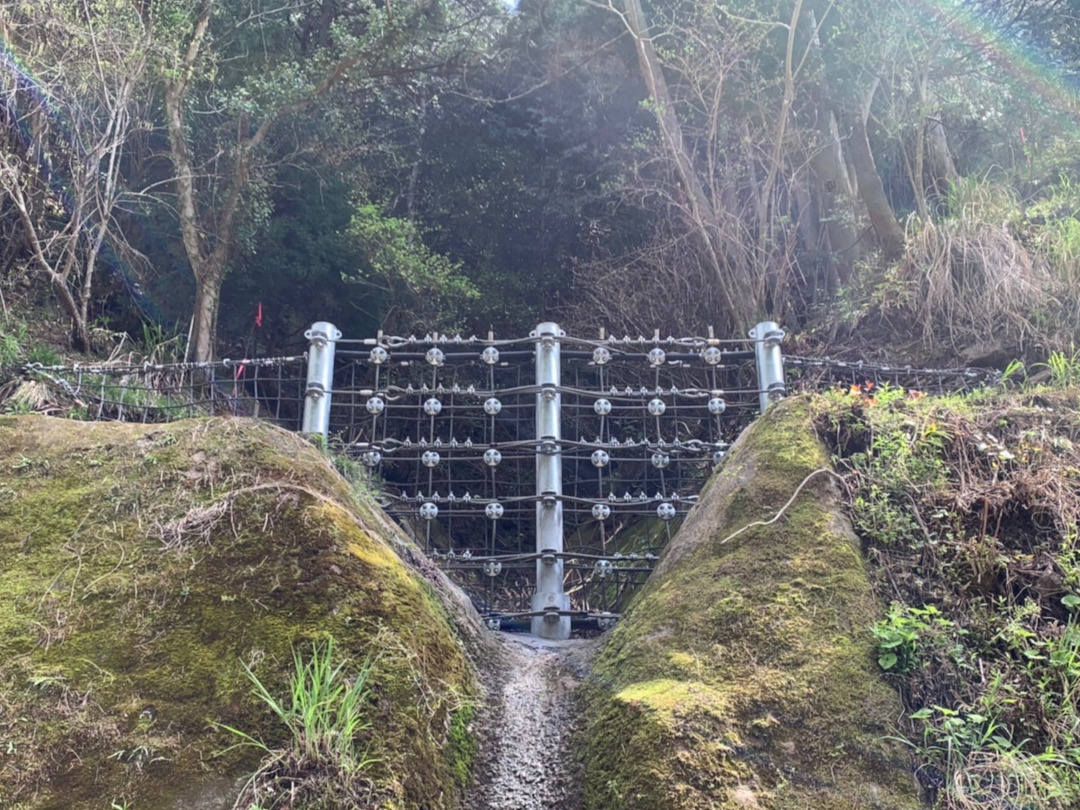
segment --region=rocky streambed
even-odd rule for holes
[[[570,740],[581,719],[575,691],[585,676],[597,642],[589,640],[549,641],[529,636],[501,635],[494,663],[483,676],[488,697],[484,708],[476,718],[481,751],[474,782],[462,805],[469,810],[572,810],[581,807],[580,770],[570,751]]]

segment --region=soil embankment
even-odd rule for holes
[[[338,476],[324,455],[303,438],[253,420],[202,419],[159,425],[89,423],[35,416],[0,417],[0,751],[0,808],[86,810],[116,807],[227,810],[265,752],[242,746],[223,726],[232,726],[278,750],[292,741],[284,726],[254,694],[248,668],[277,700],[287,699],[294,652],[303,656],[330,637],[347,678],[370,656],[373,665],[363,744],[371,760],[360,777],[371,784],[371,805],[452,810],[469,776],[474,747],[467,729],[477,700],[473,666],[465,650],[483,651],[484,631],[450,600],[442,575],[412,552],[390,521]]]
[[[103,806],[226,809],[259,756],[241,749],[218,756],[233,740],[220,723],[242,729],[273,746],[287,742],[265,706],[253,697],[245,666],[280,696],[286,688],[294,650],[331,635],[354,663],[374,653],[370,742],[373,805],[438,810],[780,810],[784,808],[910,810],[919,806],[906,756],[884,740],[901,708],[874,668],[870,627],[882,614],[870,591],[864,561],[829,474],[829,460],[814,433],[803,401],[776,406],[740,439],[618,626],[601,640],[558,642],[488,634],[468,607],[376,508],[362,501],[305,440],[248,420],[202,420],[162,425],[94,425],[35,417],[0,418],[0,655],[0,745],[12,752],[0,762],[0,780],[22,808],[86,810]]]
[[[867,806],[880,810],[911,810],[920,806],[906,751],[886,739],[901,713],[898,697],[876,672],[871,628],[882,612],[872,593],[861,549],[846,516],[826,452],[818,440],[804,398],[777,405],[743,434],[666,550],[652,576],[600,650],[585,686],[586,724],[580,745],[585,764],[585,810],[788,810],[797,806],[825,810]]]

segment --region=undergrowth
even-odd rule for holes
[[[1080,521],[1080,420],[1075,389],[1029,388],[1020,392],[986,392],[937,398],[885,387],[870,397],[864,386],[819,397],[817,423],[846,479],[852,518],[866,548],[877,595],[891,608],[875,629],[878,666],[900,691],[907,711],[900,731],[914,754],[917,776],[937,807],[953,810],[972,808],[1063,810],[1080,806]],[[1049,368],[1054,381],[1073,382],[1071,359],[1062,355]]]
[[[1034,199],[1020,199],[1010,185],[989,177],[965,177],[953,185],[932,217],[910,216],[906,223],[905,254],[892,264],[867,258],[857,264],[853,277],[830,303],[818,309],[805,333],[810,340],[845,338],[838,350],[863,356],[884,355],[894,364],[902,360],[924,365],[1002,366],[1011,356],[1040,361],[1052,350],[1061,351],[1080,338],[1075,317],[1080,295],[1080,187],[1063,174],[1057,183],[1046,184]]]
[[[216,724],[239,739],[230,749],[249,746],[259,750],[263,755],[260,765],[247,781],[234,807],[249,810],[271,810],[278,807],[369,807],[373,786],[364,771],[378,760],[369,755],[361,736],[372,727],[369,719],[370,679],[373,665],[370,657],[347,677],[345,661],[337,662],[332,638],[322,645],[313,645],[307,658],[294,649],[294,668],[289,683],[289,697],[285,700],[277,699],[247,665],[242,664],[255,694],[287,729],[289,738],[284,746],[274,747],[243,730],[223,724]]]
[[[27,323],[21,322],[0,324],[0,383],[9,370],[22,363],[37,363],[43,365],[51,365],[60,361],[60,356],[56,349],[46,344],[31,341],[29,337]]]

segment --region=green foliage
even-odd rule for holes
[[[877,592],[892,605],[873,630],[878,666],[897,682],[908,710],[902,728],[915,755],[918,773],[942,773],[941,807],[956,810],[994,805],[1066,810],[1080,801],[1080,635],[1076,612],[1080,605],[1080,560],[1075,549],[1080,502],[1056,495],[1080,466],[1080,457],[1071,438],[1080,425],[1075,418],[1075,388],[1040,388],[1036,407],[1027,389],[935,398],[890,395],[877,402],[862,387],[821,398],[820,429],[834,446],[841,469],[847,471],[854,522],[867,548]],[[1062,383],[1072,380],[1070,359],[1063,355],[1049,368]]]
[[[900,502],[900,498],[875,483],[870,485],[853,499],[853,516],[856,527],[861,531],[876,538],[885,545],[909,543],[915,544],[919,543],[919,528],[906,503]]]
[[[28,333],[28,328],[25,322],[20,321],[14,325],[0,330],[0,368],[26,363],[46,366],[59,365],[62,361],[61,355],[55,348],[43,343],[31,343]]]
[[[354,500],[362,506],[370,506],[374,504],[374,497],[378,490],[378,481],[370,469],[347,454],[347,450],[336,438],[327,443],[320,434],[309,437],[312,442],[323,451],[335,469],[350,486]]]
[[[400,166],[410,163],[418,129],[410,126],[415,104],[436,94],[461,68],[480,58],[507,15],[499,0],[438,1],[418,4],[340,3],[260,7],[256,14],[243,3],[217,3],[207,19],[196,13],[163,14],[157,38],[162,54],[161,73],[179,125],[170,129],[170,153],[178,172],[184,159],[214,167],[193,177],[196,192],[189,205],[176,207],[181,226],[200,229],[208,248],[195,248],[190,237],[182,245],[198,286],[215,291],[222,278],[244,268],[257,276],[246,286],[262,300],[264,286],[277,293],[282,285],[260,261],[277,242],[275,218],[286,186],[297,184],[297,174],[326,179],[331,187],[344,181],[355,199],[377,184],[380,200],[401,198]],[[360,209],[355,227],[361,260],[334,263],[334,274],[360,275],[380,288],[380,294],[359,304],[377,323],[383,314],[411,309],[421,295],[436,298],[419,317],[432,329],[454,324],[458,295],[470,296],[453,263],[425,249],[410,216],[401,222]],[[294,327],[303,314],[294,312],[295,284],[311,272],[302,260],[285,274],[294,283],[272,310],[280,328]],[[225,319],[237,340],[249,332],[252,297],[245,297],[238,312]],[[328,229],[330,244],[342,244],[341,233],[313,224],[314,215],[297,217],[290,211],[289,225],[304,220],[307,241]],[[307,303],[308,321],[329,316],[329,312],[310,313],[320,299],[344,299],[339,290],[322,290]],[[217,314],[206,322],[196,319],[195,342],[203,353]],[[185,55],[198,53],[190,77],[183,76]],[[199,18],[209,25],[205,37],[197,35]],[[316,261],[315,276],[331,269]]]
[[[100,397],[101,406],[106,409],[121,411],[125,409],[154,411],[168,413],[171,418],[189,418],[203,414],[200,406],[182,393],[155,390],[152,385],[134,375],[130,376],[121,376],[102,374],[87,374],[82,378],[86,389],[94,394],[95,398]]]
[[[335,469],[355,488],[361,489],[365,487],[367,478],[366,469],[363,464],[352,459],[342,453],[333,453],[331,456],[331,461]]]
[[[404,3],[216,3],[190,72],[182,66],[203,4],[163,0],[142,16],[138,4],[106,0],[88,18],[70,3],[12,4],[13,29],[41,76],[59,75],[56,97],[94,98],[90,19],[109,35],[105,74],[131,62],[146,74],[132,90],[132,122],[142,122],[113,165],[123,167],[110,186],[138,196],[140,211],[115,217],[117,226],[150,261],[144,283],[184,334],[190,319],[191,265],[222,248],[227,280],[219,324],[229,344],[263,349],[296,343],[306,324],[327,316],[354,335],[376,328],[516,328],[539,317],[572,317],[590,328],[620,320],[651,329],[663,317],[691,332],[719,311],[725,280],[746,275],[758,306],[781,312],[792,325],[837,292],[842,254],[861,253],[853,270],[887,317],[914,312],[955,281],[956,290],[923,324],[946,312],[964,315],[972,268],[1002,252],[1004,235],[983,227],[981,242],[956,231],[957,223],[1005,224],[1064,278],[1076,278],[1080,250],[1074,129],[1058,127],[1049,103],[992,66],[969,32],[989,37],[1010,15],[964,16],[967,5],[1001,8],[1009,2],[947,3],[939,9],[900,3],[809,3],[793,22],[791,5],[745,0],[724,4],[664,0],[642,4],[686,143],[686,156],[708,199],[723,202],[704,234],[718,230],[719,265],[693,276],[710,260],[686,229],[687,189],[665,148],[622,16],[591,3],[531,0],[509,15],[502,0]],[[819,145],[823,98],[849,116],[866,99],[871,103],[871,143],[890,202],[898,212],[921,211],[908,232],[909,243],[948,221],[946,238],[929,240],[904,277],[878,261],[868,229],[857,250],[841,249],[830,229],[842,222],[862,232],[852,204],[825,211],[809,165],[827,154]],[[179,137],[193,161],[199,249],[179,241],[172,172],[143,156],[167,153],[162,88],[183,76],[187,82]],[[919,189],[936,170],[920,136],[927,121],[942,121],[962,178]],[[1017,272],[982,285],[992,291],[1041,287]],[[781,82],[790,22],[794,57],[791,98]],[[1002,310],[1031,327],[1035,318],[1001,294]],[[972,325],[999,334],[1000,320],[975,311]],[[935,290],[915,284],[931,265],[943,271]],[[257,301],[266,301],[267,328],[256,332],[251,316]],[[239,205],[233,228],[218,232],[229,202]],[[349,237],[350,199],[376,201],[358,210]],[[1054,16],[1021,14],[1052,33]],[[842,288],[848,313],[866,314]],[[1032,200],[1026,219],[1016,213],[1020,200]],[[469,93],[460,92],[463,67],[468,67]],[[1002,268],[1022,267],[1007,250]],[[1046,307],[1040,324],[1055,323]],[[346,287],[342,274],[364,287]],[[158,193],[162,206],[144,205]]]
[[[291,352],[295,347],[281,344],[289,335],[301,335],[310,324],[321,319],[333,322],[348,336],[371,335],[380,325],[380,318],[391,304],[385,293],[368,288],[359,296],[357,286],[342,279],[355,273],[358,261],[355,243],[347,233],[354,209],[351,199],[355,194],[344,177],[323,179],[299,167],[278,172],[276,182],[269,190],[273,213],[258,234],[256,251],[236,257],[234,271],[227,276],[223,289],[223,305],[219,326],[222,333],[241,345],[245,356]],[[264,317],[262,329],[254,323],[257,304],[262,302]]]
[[[1007,185],[983,176],[967,176],[959,179],[950,185],[944,200],[944,209],[948,218],[961,222],[977,225],[987,223],[1012,220],[1019,213],[1020,207],[1014,191]]]
[[[1074,346],[1069,353],[1053,350],[1045,362],[1036,366],[1044,368],[1049,372],[1052,385],[1062,388],[1080,385],[1080,354]]]
[[[1054,269],[1058,277],[1064,281],[1072,283],[1080,282],[1080,183],[1073,182],[1070,171],[1062,170],[1057,181],[1041,191],[1038,198],[1028,205],[1024,213],[1024,226],[1040,254]]]
[[[875,625],[872,632],[878,643],[878,663],[882,670],[899,675],[906,674],[920,662],[920,640],[928,634],[952,628],[952,623],[943,617],[938,609],[931,605],[919,609],[894,602],[890,607],[887,617]]]
[[[51,366],[60,365],[62,361],[61,355],[54,347],[43,344],[35,344],[29,348],[26,354],[26,362],[33,364],[39,364],[43,366]]]
[[[0,330],[0,368],[17,364],[22,359],[27,336],[27,325],[23,322],[19,322],[13,327],[6,327]]]
[[[141,338],[137,351],[145,361],[154,364],[165,364],[183,361],[183,348],[181,336],[172,334],[160,324],[143,323],[141,326]]]
[[[467,786],[472,776],[471,768],[478,750],[478,742],[471,730],[471,723],[474,717],[475,710],[471,704],[465,703],[452,714],[447,742],[451,756],[451,766],[458,784],[463,788]]]
[[[1023,376],[1025,379],[1027,375],[1025,365],[1021,360],[1013,359],[1007,365],[1002,373],[999,382],[999,386],[1006,387],[1012,382],[1014,377]]]
[[[466,313],[468,304],[479,297],[479,291],[461,272],[461,265],[427,247],[415,224],[407,220],[385,215],[374,204],[361,204],[356,209],[348,231],[364,264],[353,277],[363,283],[385,289],[399,302],[407,302],[415,318],[406,328],[430,329],[454,329]]]
[[[840,409],[855,405],[865,417],[848,423],[847,446],[860,448],[850,453],[849,462],[854,470],[864,477],[865,486],[859,488],[853,499],[853,517],[857,529],[887,545],[920,545],[925,539],[920,525],[910,509],[912,494],[919,491],[932,492],[943,483],[945,473],[940,453],[949,437],[946,429],[934,418],[915,419],[906,411],[905,404],[910,395],[902,388],[883,385],[871,390],[874,395],[869,397],[861,387],[855,386],[848,392],[834,392],[826,399]]]
[[[287,701],[278,701],[247,664],[240,662],[254,689],[254,693],[288,729],[292,755],[301,760],[329,760],[345,774],[354,775],[372,761],[357,746],[357,735],[371,727],[367,719],[368,681],[372,668],[371,659],[365,661],[356,673],[347,678],[343,673],[346,662],[335,663],[333,639],[328,639],[324,645],[313,644],[307,659],[295,650],[293,659],[294,669],[289,682],[289,697]],[[269,753],[271,749],[264,743],[239,730],[222,726],[242,739],[238,745],[253,745]]]
[[[370,657],[354,672],[345,675],[345,662],[335,663],[334,645],[331,637],[324,645],[313,644],[308,658],[294,650],[288,698],[279,701],[247,664],[242,662],[245,673],[253,685],[253,692],[288,730],[288,741],[283,748],[274,747],[244,731],[224,724],[214,724],[240,739],[221,754],[240,746],[252,746],[265,754],[259,769],[249,778],[242,799],[252,808],[268,798],[270,808],[279,806],[278,789],[313,774],[337,782],[320,786],[327,794],[339,789],[349,793],[366,769],[378,760],[369,756],[360,738],[371,726],[368,716],[369,682],[373,665]]]

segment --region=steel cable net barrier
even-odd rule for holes
[[[257,417],[294,431],[300,430],[304,401],[307,359],[305,355],[190,363],[152,364],[95,364],[64,366],[26,365],[22,370],[24,377],[47,387],[63,404],[62,408],[68,415],[96,421],[113,421],[157,423],[204,416],[236,416]]]
[[[259,417],[288,429],[331,436],[335,446],[370,469],[383,503],[428,554],[467,590],[490,625],[561,638],[572,628],[607,629],[617,618],[634,588],[644,582],[710,473],[743,427],[787,391],[852,387],[871,397],[887,384],[928,393],[956,392],[1002,382],[1001,372],[976,368],[934,369],[780,354],[783,331],[773,322],[758,324],[747,339],[628,337],[576,338],[544,323],[526,337],[508,340],[440,335],[345,340],[334,326],[321,321],[308,330],[309,352],[302,355],[196,363],[23,366],[23,379],[38,383],[35,408],[93,420],[156,422],[211,415]]]
[[[346,453],[372,470],[384,506],[412,535],[419,545],[466,589],[491,628],[531,629],[535,634],[566,638],[570,629],[605,629],[614,623],[632,590],[646,580],[663,548],[739,431],[757,415],[764,399],[783,396],[782,377],[763,390],[755,366],[755,339],[606,337],[590,340],[566,335],[553,324],[542,324],[530,336],[512,340],[438,335],[336,341],[332,393],[325,428]],[[556,597],[543,601],[544,578],[558,578]],[[558,521],[558,538],[543,536],[550,522]],[[769,339],[777,345],[783,333],[776,329]]]

